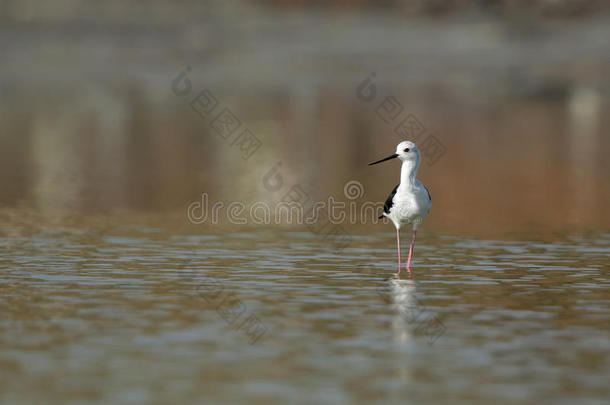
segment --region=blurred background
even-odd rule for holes
[[[146,0],[0,0],[0,404],[298,404],[608,404],[610,365],[610,158],[610,4],[601,0],[259,0]],[[310,200],[382,204],[399,179],[399,162],[370,167],[366,164],[391,154],[405,137],[418,143],[423,156],[419,177],[432,194],[433,207],[418,233],[412,274],[396,275],[396,239],[392,225],[343,224],[344,235],[301,225],[243,225],[188,222],[187,209],[207,195],[208,203],[240,201],[248,206],[307,195]],[[347,246],[332,246],[327,235],[349,236]],[[410,238],[403,232],[403,258]]]
[[[312,198],[345,200],[343,184],[356,179],[366,188],[361,201],[383,201],[399,179],[398,163],[369,169],[367,163],[392,153],[402,138],[396,130],[407,116],[416,120],[409,137],[422,146],[432,139],[439,145],[433,157],[424,157],[419,176],[432,194],[434,206],[425,226],[439,233],[482,234],[529,230],[584,231],[609,227],[610,182],[608,93],[610,86],[610,16],[606,2],[590,0],[481,0],[191,1],[2,0],[0,6],[0,203],[5,220],[25,217],[21,213],[57,222],[74,215],[105,217],[121,213],[161,216],[184,223],[186,207],[207,192],[212,201],[278,202],[292,184],[300,184]],[[241,122],[239,128],[226,139],[214,130],[213,121],[225,107]],[[286,190],[271,194],[263,185],[262,178],[279,162]],[[191,103],[203,89],[218,102],[214,111],[204,117],[193,110]],[[247,128],[261,146],[246,160],[237,138]],[[374,97],[358,88],[367,78],[375,88]],[[392,109],[382,102],[390,96],[394,102]],[[184,72],[176,89],[172,83]]]

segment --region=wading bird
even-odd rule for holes
[[[421,223],[430,210],[431,206],[431,197],[427,189],[416,177],[421,158],[419,150],[413,142],[407,141],[403,141],[397,145],[396,153],[378,161],[368,164],[373,165],[389,160],[399,158],[402,162],[400,182],[393,190],[388,197],[384,205],[384,211],[380,219],[384,217],[389,219],[394,223],[397,233],[398,261],[399,274],[401,267],[400,229],[403,224],[413,224],[413,232],[406,269],[410,272],[410,267],[417,230],[418,225]]]

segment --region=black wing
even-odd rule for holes
[[[424,187],[427,192],[429,199],[429,201],[432,201],[431,196],[428,189],[424,186]]]
[[[392,206],[393,206],[393,199],[399,186],[398,184],[392,191],[388,197],[384,205],[384,213],[389,214]],[[383,215],[378,218],[379,219],[383,218]]]

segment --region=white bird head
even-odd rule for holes
[[[418,163],[420,159],[420,153],[418,148],[413,142],[409,141],[403,141],[398,144],[396,148],[396,153],[387,157],[377,161],[369,164],[369,165],[373,165],[392,159],[397,158],[404,162],[407,161],[412,161]]]
[[[408,141],[403,141],[398,144],[396,150],[397,157],[402,161],[412,160],[415,161],[419,160],[420,154],[419,150],[415,143]]]

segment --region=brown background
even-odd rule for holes
[[[608,91],[610,87],[610,15],[602,2],[437,1],[231,2],[211,1],[100,2],[94,1],[0,1],[0,204],[5,220],[20,212],[36,213],[37,218],[62,218],[73,215],[141,214],[183,220],[186,207],[205,191],[214,200],[253,202],[280,200],[282,193],[269,193],[262,185],[262,176],[279,161],[287,186],[300,184],[317,200],[333,196],[342,201],[345,182],[358,179],[365,187],[365,194],[359,202],[384,200],[399,178],[397,163],[370,168],[365,164],[393,152],[399,138],[375,111],[386,96],[394,96],[426,128],[418,142],[433,134],[447,150],[432,166],[424,162],[418,175],[432,193],[434,206],[425,226],[442,233],[473,233],[554,230],[607,230],[610,224],[608,206],[610,186]],[[220,108],[229,108],[262,142],[261,148],[245,162],[239,150],[212,130],[209,122],[192,111],[188,102],[202,89],[208,89],[218,100]],[[173,94],[170,83],[189,65],[192,91],[187,97]],[[377,99],[367,103],[357,98],[356,87],[374,71]]]

